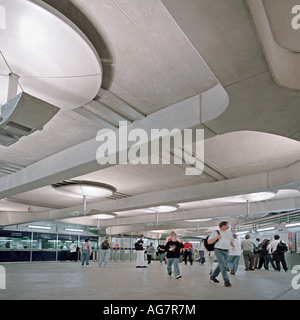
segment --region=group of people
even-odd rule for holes
[[[268,270],[269,263],[271,263],[274,270],[280,271],[280,263],[281,261],[284,271],[288,270],[284,255],[287,250],[286,244],[280,240],[280,235],[275,235],[273,242],[265,238],[261,244],[257,238],[258,243],[257,245],[251,240],[251,236],[247,234],[241,244],[237,238],[237,235],[232,233],[228,224],[226,221],[222,221],[219,225],[219,230],[213,232],[209,237],[207,243],[210,244],[214,244],[214,253],[217,259],[218,264],[214,271],[211,274],[210,278],[214,283],[219,283],[219,281],[216,277],[221,273],[224,281],[225,286],[230,287],[231,285],[228,274],[229,269],[231,274],[235,274],[237,270],[241,254],[243,254],[244,262],[246,271],[251,271],[255,270],[257,260],[259,259],[259,264],[257,268],[260,269],[263,263],[266,270]]]
[[[148,264],[150,264],[154,254],[157,253],[161,265],[166,255],[167,259],[167,270],[170,277],[172,276],[172,266],[174,266],[174,270],[175,278],[177,279],[181,278],[179,267],[178,263],[182,253],[186,265],[188,258],[191,265],[193,264],[193,247],[191,243],[187,240],[184,244],[182,240],[177,238],[177,234],[173,231],[172,231],[168,240],[167,243],[161,242],[158,246],[156,252],[151,241],[150,245],[146,247],[147,258]],[[144,262],[143,247],[143,241],[144,235],[140,235],[140,239],[135,243],[135,248],[137,252],[136,268],[143,268],[147,267]]]
[[[105,268],[107,264],[110,256],[111,250],[113,247],[109,236],[108,236],[101,242],[100,247],[100,256],[98,265],[101,267],[103,262]],[[89,261],[93,251],[92,250],[92,246],[91,246],[89,238],[86,238],[85,241],[81,247],[80,251],[81,257],[81,265],[83,268],[85,264],[86,267],[90,267]],[[70,247],[70,261],[77,261],[78,253],[79,249],[77,245],[76,245],[74,241],[72,241],[72,243]]]
[[[261,269],[263,265],[265,269],[269,271],[269,264],[270,262],[274,270],[281,271],[280,262],[284,270],[287,271],[288,269],[284,254],[288,249],[287,245],[281,240],[279,235],[274,235],[274,240],[272,241],[265,239],[260,243],[260,239],[258,237],[255,241],[252,241],[250,236],[251,235],[247,234],[241,244],[242,249],[245,263],[245,271],[252,271],[256,269]]]
[[[203,239],[197,248],[200,256],[199,263],[203,265],[207,260],[210,265],[210,279],[215,283],[219,283],[218,276],[221,272],[226,288],[231,286],[228,271],[233,275],[237,272],[241,255],[243,254],[244,262],[246,271],[252,271],[256,268],[259,269],[263,266],[268,271],[270,262],[274,270],[280,271],[280,262],[284,270],[288,270],[284,254],[287,250],[286,244],[280,240],[280,235],[275,235],[273,242],[265,238],[260,244],[260,239],[256,239],[256,242],[252,241],[248,233],[243,241],[238,240],[237,235],[231,232],[228,222],[222,221],[219,225],[219,230],[213,231],[207,239]],[[172,268],[174,268],[174,274],[176,279],[181,279],[179,264],[179,260],[182,252],[185,264],[189,261],[192,266],[193,262],[193,246],[188,240],[184,243],[178,238],[176,233],[172,231],[166,245],[163,241],[158,246],[156,251],[152,242],[146,249],[148,266],[151,262],[155,251],[159,258],[161,265],[166,256],[167,271],[168,277],[172,277]],[[109,235],[100,243],[100,249],[99,268],[104,262],[104,267],[107,265],[112,247]],[[147,268],[144,258],[144,235],[140,235],[139,240],[134,244],[137,255],[136,262],[136,268]],[[89,258],[92,253],[92,248],[89,243],[89,239],[86,239],[81,249],[81,263],[83,267],[85,262],[89,267]],[[213,270],[213,264],[216,258],[217,266]],[[71,251],[75,249],[71,244]]]

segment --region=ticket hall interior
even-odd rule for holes
[[[0,0],[0,300],[55,300],[60,299],[109,300],[299,300],[300,265],[300,8],[296,1],[246,0]],[[217,230],[221,221],[225,221],[240,244],[248,238],[255,244],[253,265],[247,270],[247,256],[240,250],[237,271],[228,270],[231,288],[224,286],[221,272],[218,277],[219,283],[214,283],[210,277],[219,262],[215,256],[210,265],[209,252],[200,246],[203,240]],[[184,244],[189,242],[192,246],[187,261],[184,249],[179,258],[180,279],[175,273],[168,275],[168,256],[160,258],[157,247],[168,242],[173,231]],[[288,250],[283,253],[287,268],[275,269],[257,249],[264,241],[274,241],[278,237]],[[137,268],[138,251],[134,245],[143,234],[143,259],[145,268]],[[100,266],[102,243],[108,236],[111,245],[106,263]],[[84,255],[81,250],[86,244],[89,238],[89,267],[82,263]]]

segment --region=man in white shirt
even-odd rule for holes
[[[224,280],[224,284],[227,288],[231,286],[227,272],[227,268],[228,252],[231,247],[235,248],[233,241],[233,237],[232,233],[229,229],[231,228],[226,221],[222,221],[219,225],[219,231],[213,231],[209,237],[207,243],[211,244],[215,243],[214,250],[216,256],[218,261],[218,264],[211,276],[210,279],[216,283],[220,282],[215,278],[219,275],[220,271]]]
[[[70,247],[70,261],[75,261],[73,262],[77,261],[77,246],[73,240],[72,243]]]
[[[230,274],[234,274],[237,272],[240,258],[241,254],[241,244],[238,238],[237,239],[237,234],[234,233],[233,236],[234,240],[233,241],[235,248],[234,250],[232,247],[231,247],[229,251],[227,264],[230,270],[231,270]]]
[[[276,264],[276,270],[279,271],[280,271],[280,263],[281,261],[284,270],[287,271],[288,269],[286,262],[285,257],[283,252],[278,252],[277,249],[278,245],[280,242],[284,243],[284,242],[280,240],[280,236],[278,235],[274,235],[274,239],[269,245],[267,249],[268,250],[272,252],[273,260]]]

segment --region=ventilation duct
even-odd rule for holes
[[[24,92],[22,92],[1,107],[0,128],[0,145],[8,146],[18,141],[21,137],[26,136],[38,130],[43,130],[44,125],[61,109],[57,107]]]

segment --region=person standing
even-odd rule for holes
[[[177,239],[177,235],[173,230],[170,235],[171,235],[171,240],[168,241],[165,247],[165,249],[167,253],[167,272],[170,278],[171,278],[172,274],[172,265],[174,265],[174,271],[176,280],[177,279],[181,278],[179,266],[179,258],[181,249],[185,247],[184,246],[180,239]]]
[[[288,249],[285,243],[281,240],[279,235],[274,235],[274,239],[268,246],[272,253],[273,259],[276,264],[276,270],[278,271],[282,270],[280,268],[280,262],[282,263],[283,269],[287,272],[288,269],[287,264],[285,258],[284,251],[285,253]]]
[[[274,270],[276,270],[276,267],[271,255],[270,249],[269,245],[271,241],[268,239],[264,239],[262,243],[260,244],[262,256],[264,259],[264,266],[265,270],[269,270],[269,264],[270,262]],[[259,270],[261,266],[263,266],[259,264],[258,268]]]
[[[193,262],[193,257],[192,259],[193,251],[192,253],[193,249],[193,246],[189,239],[188,238],[186,243],[184,243],[184,256],[185,266],[187,263],[187,257],[189,257],[189,261],[192,266]]]
[[[246,238],[241,242],[241,248],[243,252],[244,261],[245,267],[245,271],[253,271],[254,269],[254,258],[255,256],[254,251],[255,245],[251,239],[249,238],[251,238],[250,234],[248,234],[244,237]]]
[[[102,241],[100,245],[100,256],[98,266],[101,267],[104,260],[104,266],[105,268],[107,264],[109,259],[112,247],[113,247],[109,236],[106,236],[105,240]]]
[[[89,258],[92,254],[92,247],[91,247],[89,238],[86,238],[84,243],[81,248],[81,264],[83,268],[84,266],[84,262],[86,263],[86,267],[90,267],[89,262]]]
[[[240,242],[237,237],[237,233],[236,235],[234,232],[233,237],[234,238],[233,243],[235,248],[234,249],[231,247],[228,254],[228,259],[227,263],[228,267],[230,270],[230,274],[234,274],[233,275],[237,272],[240,258],[241,254],[241,246]]]
[[[73,262],[77,261],[77,246],[73,240],[72,243],[70,247],[70,261],[75,261]]]
[[[153,258],[154,250],[155,250],[153,246],[153,245],[152,241],[149,246],[147,248],[147,258],[148,264],[151,264],[152,256]]]
[[[214,249],[215,255],[218,261],[218,265],[213,272],[210,277],[211,280],[216,283],[220,283],[219,282],[216,277],[221,273],[226,287],[230,287],[231,285],[227,272],[227,265],[228,253],[230,246],[234,248],[232,232],[230,231],[230,227],[227,221],[222,221],[219,225],[219,230],[213,231],[209,237],[207,242],[210,246],[210,244],[215,244]]]
[[[201,266],[204,266],[205,260],[205,255],[206,249],[204,245],[204,239],[202,239],[199,244],[197,248],[197,250],[199,253],[199,264],[201,264]]]
[[[158,245],[157,250],[158,250],[157,252],[159,259],[161,265],[163,262],[163,260],[165,256],[165,249],[164,242],[160,242],[162,243]]]
[[[144,236],[142,233],[140,236],[140,239],[134,244],[137,256],[136,261],[136,268],[147,268],[146,264],[145,266],[144,255],[144,248],[143,246],[144,242],[143,240]]]

